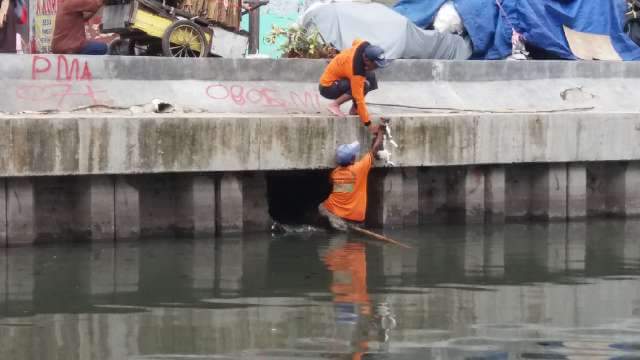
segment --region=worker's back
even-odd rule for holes
[[[367,182],[368,174],[373,163],[373,157],[372,153],[367,153],[363,158],[351,165],[347,166],[341,166],[333,170],[331,174],[331,181],[333,185],[333,190],[329,197],[324,203],[326,209],[335,215],[348,220],[360,222],[364,220],[367,206]]]
[[[361,40],[355,40],[352,47],[344,50],[337,55],[329,64],[320,78],[320,84],[323,86],[330,86],[335,81],[342,79],[350,79],[353,75],[353,59],[358,47],[362,45],[365,42]]]

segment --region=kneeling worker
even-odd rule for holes
[[[381,149],[384,131],[378,131],[369,152],[358,161],[355,161],[360,151],[360,144],[357,142],[341,145],[337,148],[336,155],[337,168],[333,170],[330,176],[330,180],[333,186],[332,193],[318,208],[320,214],[328,219],[332,227],[338,230],[345,231],[349,228],[350,223],[364,222],[367,205],[367,186],[368,174],[373,164],[375,154]]]
[[[355,40],[352,47],[341,52],[331,61],[320,78],[319,92],[322,96],[333,101],[327,109],[336,116],[344,116],[340,109],[340,105],[352,99],[353,104],[349,113],[353,115],[358,115],[365,126],[369,126],[370,122],[369,116],[365,102],[365,94],[378,88],[376,77],[373,70],[387,66],[389,62],[385,57],[383,49],[362,40]],[[371,133],[377,132],[377,126],[370,126]]]
[[[103,4],[103,0],[60,0],[58,4],[52,41],[52,51],[56,54],[73,54],[96,55],[103,55],[107,53],[108,48],[106,44],[102,42],[87,39],[85,31],[85,23],[96,14]]]

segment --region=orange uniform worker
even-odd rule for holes
[[[334,302],[339,303],[349,303],[367,306],[363,309],[367,315],[370,311],[369,307],[370,301],[367,286],[366,257],[364,245],[360,243],[348,243],[339,248],[330,250],[324,259],[325,263],[334,276],[330,290],[334,296]]]
[[[331,249],[323,259],[328,269],[333,273],[333,279],[330,289],[334,296],[333,300],[336,313],[336,318],[338,325],[342,323],[353,323],[357,326],[352,335],[352,360],[361,360],[364,353],[369,349],[368,340],[369,325],[371,321],[371,306],[367,286],[367,269],[365,247],[360,243],[348,243],[338,248]]]
[[[389,62],[385,57],[384,50],[363,40],[355,40],[352,47],[341,52],[331,61],[320,78],[319,91],[322,96],[333,101],[327,109],[336,116],[344,116],[340,109],[340,105],[352,99],[353,103],[350,111],[351,115],[358,115],[365,126],[369,126],[372,133],[377,132],[377,126],[372,126],[365,102],[365,96],[368,92],[379,88],[373,70],[387,66]]]
[[[338,230],[345,231],[349,228],[349,222],[361,222],[365,220],[367,204],[367,188],[368,174],[373,164],[374,156],[382,147],[383,131],[378,131],[369,152],[356,162],[356,158],[360,150],[360,145],[357,141],[353,143],[340,145],[336,152],[336,160],[338,167],[333,170],[330,176],[330,180],[333,186],[332,193],[318,208],[320,214],[328,219],[332,227]]]

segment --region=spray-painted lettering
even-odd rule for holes
[[[27,85],[16,87],[16,98],[27,101],[51,103],[58,109],[64,105],[66,100],[79,97],[80,101],[88,103],[87,105],[92,105],[105,104],[105,102],[100,100],[100,96],[106,92],[103,90],[95,91],[92,85],[88,84],[56,83],[57,84],[37,85]]]
[[[54,79],[60,81],[83,80],[89,81],[92,80],[92,74],[86,59],[82,63],[82,69],[79,61],[76,57],[70,60],[64,55],[60,55],[56,57],[55,64],[56,74]],[[44,56],[34,55],[32,62],[32,80],[51,79],[53,67],[50,59]]]
[[[319,111],[321,109],[319,96],[316,92],[302,91],[289,91],[286,95],[273,88],[265,87],[245,87],[241,85],[228,85],[218,83],[207,86],[206,90],[206,95],[211,99],[219,101],[226,101],[236,106],[242,107],[248,105],[265,107],[266,108],[277,108],[285,110],[296,110]]]
[[[16,97],[21,100],[39,103],[43,106],[50,106],[56,109],[63,108],[68,100],[75,104],[97,105],[110,103],[104,90],[96,90],[92,82],[93,76],[87,61],[63,55],[59,55],[54,58],[37,55],[32,56],[31,79],[46,82],[16,86]]]

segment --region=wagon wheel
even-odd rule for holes
[[[207,57],[209,50],[209,45],[202,29],[196,24],[189,20],[178,20],[170,25],[165,31],[162,38],[162,48],[164,56],[179,57]]]

